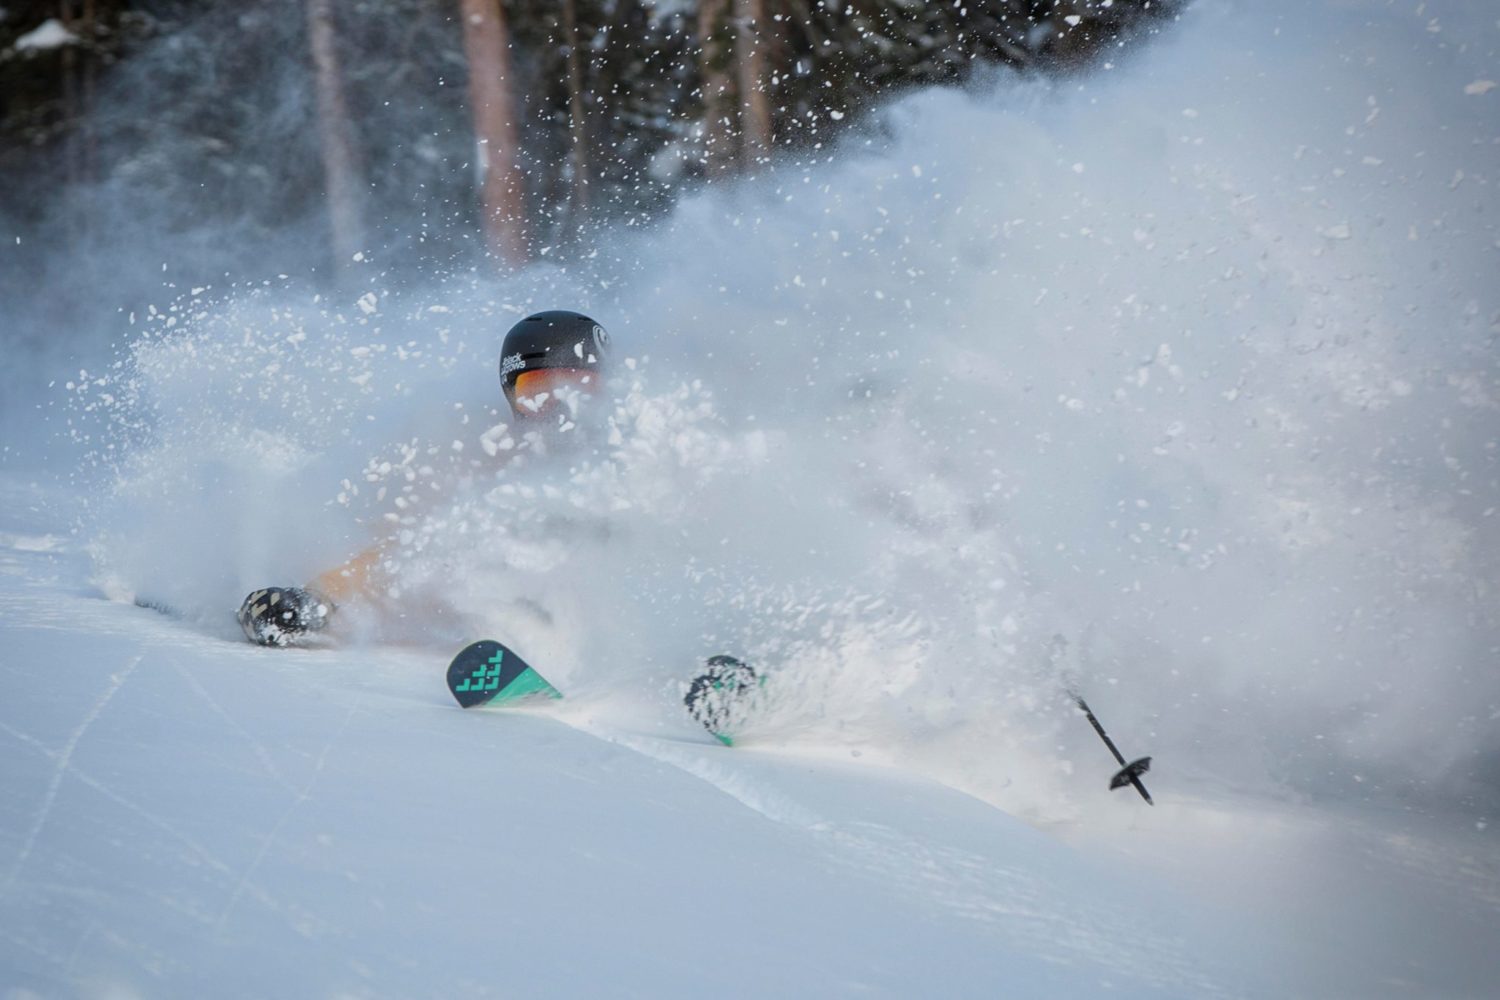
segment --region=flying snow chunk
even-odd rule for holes
[[[1467,95],[1476,96],[1485,94],[1497,86],[1496,80],[1475,80],[1464,87],[1464,93]]]
[[[36,28],[17,39],[13,47],[18,51],[38,51],[58,48],[79,42],[78,36],[69,31],[56,19],[49,19]]]
[[[1076,27],[1080,24],[1082,19],[1080,15],[1069,15],[1064,18],[1064,21],[1071,27]]]
[[[377,310],[377,298],[373,292],[367,292],[357,300],[357,306],[367,315],[374,314]]]
[[[34,536],[4,533],[0,533],[0,547],[13,549],[17,551],[42,553],[60,551],[63,547],[63,538],[49,534]]]

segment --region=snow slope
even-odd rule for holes
[[[66,514],[74,501],[9,478],[0,483],[6,519],[0,527],[0,787],[0,989],[7,998],[219,996],[763,996],[1483,996],[1500,970],[1491,945],[1500,907],[1500,870],[1490,837],[1394,812],[1362,815],[1219,791],[1207,799],[1161,774],[1157,810],[1103,791],[1107,760],[1099,748],[1086,818],[1038,830],[973,797],[830,746],[790,753],[765,743],[728,751],[670,712],[645,722],[629,699],[566,701],[551,711],[464,712],[448,700],[441,651],[377,649],[265,651],[129,605],[100,599]]]
[[[4,807],[0,815],[0,985],[8,996],[770,996],[1060,995],[1233,996],[1263,978],[1213,925],[1227,918],[960,794],[911,776],[847,763],[720,749],[686,721],[644,733],[614,726],[604,705],[570,706],[559,714],[461,712],[442,686],[442,657],[414,651],[268,651],[203,635],[147,610],[97,599],[67,528],[43,512],[7,523],[0,558]],[[39,495],[8,483],[5,509],[41,507]]]
[[[607,698],[562,703],[553,711],[463,712],[448,700],[439,651],[376,649],[267,651],[203,632],[145,609],[100,599],[65,515],[70,500],[6,479],[0,545],[0,731],[9,746],[0,761],[0,986],[6,997],[303,996],[786,996],[1483,996],[1500,968],[1491,945],[1500,907],[1500,873],[1491,838],[1396,813],[1363,816],[1226,792],[1205,800],[1166,777],[1155,782],[1158,810],[1105,793],[1102,747],[1087,819],[1038,830],[981,801],[912,774],[859,762],[845,747],[791,754],[763,744],[727,751],[672,714],[642,726],[634,702]]]

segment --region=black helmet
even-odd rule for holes
[[[514,388],[517,379],[524,371],[552,368],[603,369],[610,350],[609,336],[602,326],[586,315],[566,310],[551,310],[530,315],[513,326],[504,338],[499,363],[499,373],[503,391],[509,403],[515,408]]]

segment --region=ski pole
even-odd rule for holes
[[[1133,785],[1148,805],[1154,805],[1153,799],[1139,777],[1150,769],[1151,757],[1147,756],[1128,763],[1107,733],[1084,699],[1078,693],[1069,691],[1070,695],[1118,762],[1123,767],[1112,777],[1110,785],[1111,790],[1117,789],[1127,784]]]

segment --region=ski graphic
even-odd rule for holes
[[[563,695],[513,651],[495,640],[480,640],[467,646],[454,657],[447,670],[447,682],[450,691],[462,708],[511,703],[530,698],[560,699]]]

